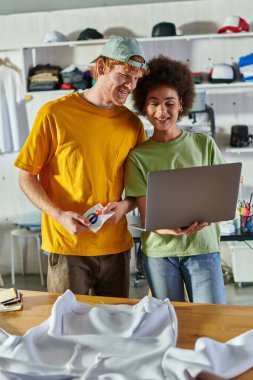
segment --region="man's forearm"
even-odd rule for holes
[[[57,220],[57,219],[61,212],[61,210],[56,207],[50,199],[45,191],[39,182],[38,177],[27,172],[21,170],[19,176],[19,183],[20,187],[29,200],[38,208],[43,211],[48,215],[53,218]]]
[[[126,211],[125,214],[129,213],[130,212],[136,208],[137,206],[137,204],[135,198],[132,198],[128,197],[130,198],[126,198],[120,202],[124,203],[123,204]]]
[[[89,230],[90,223],[87,219],[80,215],[79,213],[71,211],[63,211],[56,207],[47,194],[41,185],[36,175],[33,175],[27,172],[20,170],[19,180],[19,184],[22,190],[31,202],[37,207],[43,211],[64,227],[66,231],[73,235],[75,235],[81,232]]]

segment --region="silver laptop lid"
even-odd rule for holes
[[[148,176],[146,215],[145,229],[148,231],[165,228],[187,227],[194,222],[217,222],[234,219],[238,195],[242,163],[231,163],[218,165],[175,169],[150,172]]]

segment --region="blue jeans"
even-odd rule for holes
[[[188,256],[159,258],[143,255],[143,261],[145,273],[153,296],[159,299],[169,298],[172,301],[185,301],[185,294],[184,285],[187,292],[188,296],[190,302],[203,303],[226,304],[224,281],[222,273],[221,262],[219,253],[210,253],[206,254]]]

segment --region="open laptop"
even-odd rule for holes
[[[238,196],[242,163],[229,163],[217,165],[175,169],[150,172],[148,176],[146,208],[146,215],[145,226],[138,224],[132,224],[131,227],[145,231],[149,231],[166,228],[171,229],[179,227],[184,228],[188,227],[194,222],[207,222],[209,223],[230,220],[234,220]]]

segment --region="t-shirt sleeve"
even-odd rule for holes
[[[214,139],[211,138],[210,140],[211,146],[211,161],[212,165],[215,165],[222,164],[226,163],[226,161],[217,145],[214,140]]]
[[[146,134],[144,128],[143,124],[141,120],[139,120],[140,124],[139,128],[139,132],[137,138],[136,146],[140,145],[142,143],[147,140]]]
[[[54,117],[46,112],[45,112],[44,108],[40,110],[36,118],[32,129],[14,164],[17,167],[32,174],[36,175],[40,172],[42,168],[46,166],[48,162],[52,159],[55,151],[56,141],[56,130],[55,126]]]
[[[130,154],[130,155],[127,160],[126,164],[125,175],[125,193],[126,197],[133,197],[146,195],[147,183],[147,181],[138,164],[138,162],[135,157],[134,154]]]

